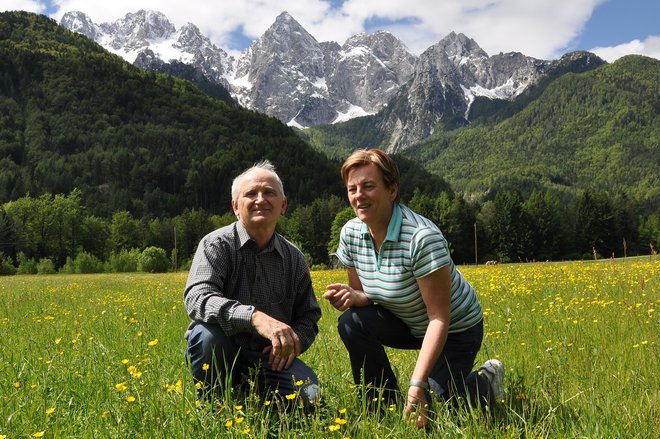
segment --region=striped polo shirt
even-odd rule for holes
[[[367,297],[389,310],[407,324],[413,336],[423,337],[429,323],[428,315],[416,279],[421,278],[440,268],[449,265],[451,273],[451,312],[449,333],[460,332],[470,328],[481,320],[483,312],[474,290],[455,266],[450,256],[447,242],[438,227],[430,220],[414,212],[406,206],[395,202],[385,240],[377,253],[367,225],[357,218],[348,221],[342,229],[336,257],[347,267],[355,268]]]

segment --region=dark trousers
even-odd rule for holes
[[[319,396],[318,378],[312,369],[300,359],[296,358],[290,368],[280,371],[273,371],[268,361],[268,355],[264,355],[260,352],[248,350],[236,345],[233,338],[226,335],[218,325],[201,323],[194,327],[188,337],[187,356],[195,381],[203,384],[204,388],[199,391],[200,396],[211,390],[219,390],[225,388],[230,384],[235,387],[241,384],[244,377],[248,376],[256,370],[258,382],[262,390],[277,390],[280,395],[284,396],[299,392],[305,404],[315,403]],[[300,380],[304,383],[302,387],[294,383]]]
[[[349,309],[340,316],[338,326],[339,334],[349,353],[353,377],[356,384],[372,385],[372,395],[376,389],[383,389],[383,396],[387,399],[395,399],[399,389],[397,379],[392,369],[384,347],[400,349],[420,349],[424,339],[412,336],[407,325],[392,313],[379,305]],[[447,399],[453,395],[468,396],[473,404],[488,397],[488,381],[472,370],[483,339],[483,321],[463,332],[449,334],[443,350],[429,376],[430,389],[441,399]]]

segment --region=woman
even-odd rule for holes
[[[457,269],[451,259],[447,242],[436,225],[398,202],[399,172],[395,162],[381,150],[356,150],[342,165],[341,174],[355,218],[346,223],[341,232],[337,256],[348,269],[348,284],[330,284],[323,297],[337,309],[345,312],[339,317],[338,331],[348,351],[355,383],[368,385],[370,398],[381,388],[386,401],[394,402],[398,391],[397,381],[383,346],[404,349],[420,349],[410,381],[403,415],[416,421],[420,428],[428,422],[430,389],[443,400],[454,394],[467,394],[475,401],[479,398],[491,402],[503,399],[503,368],[499,360],[489,360],[476,372],[471,371],[483,338],[483,312],[474,290]]]

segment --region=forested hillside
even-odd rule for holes
[[[179,268],[189,261],[201,236],[236,219],[230,209],[230,188],[233,177],[256,162],[267,158],[276,165],[289,200],[289,209],[279,228],[304,251],[310,263],[329,263],[328,244],[334,217],[347,206],[339,174],[340,161],[327,159],[326,155],[311,148],[290,129],[275,119],[230,105],[218,90],[202,90],[188,81],[135,68],[82,35],[72,33],[46,17],[22,12],[0,13],[0,274],[66,271],[70,272],[154,270],[153,259],[159,269]],[[446,181],[422,169],[415,161],[399,158],[403,182],[402,197],[409,200],[417,187],[431,193],[452,193]]]
[[[494,194],[501,189],[522,188],[528,194],[534,189],[550,188],[575,194],[582,190],[603,190],[610,194],[624,193],[638,200],[652,212],[660,205],[660,67],[660,61],[640,56],[627,56],[610,65],[605,65],[589,72],[563,75],[547,87],[540,97],[526,106],[522,111],[499,123],[477,125],[450,132],[442,132],[406,152],[426,163],[429,170],[445,177],[455,189],[472,194]]]
[[[540,84],[511,102],[478,98],[470,111],[471,124],[453,131],[439,126],[430,138],[405,150],[402,154],[423,165],[431,172],[446,179],[455,191],[475,200],[492,200],[500,189],[521,189],[526,199],[534,189],[558,191],[574,198],[583,190],[604,191],[613,196],[622,192],[641,202],[647,213],[655,211],[660,204],[660,178],[657,171],[660,167],[660,60],[632,55],[585,72],[581,65],[567,63]],[[387,136],[378,128],[381,115],[377,114],[330,126],[320,126],[308,129],[300,135],[316,148],[333,157],[344,157],[356,146],[379,147]],[[395,99],[389,106],[399,105]]]
[[[29,194],[38,195],[46,192],[68,194],[75,188],[81,189],[82,201],[90,212],[105,217],[123,208],[139,216],[175,215],[187,208],[201,208],[218,212],[229,210],[229,189],[232,178],[242,169],[261,159],[268,158],[277,166],[293,203],[308,203],[319,197],[342,193],[337,173],[338,165],[306,145],[288,128],[275,119],[237,108],[210,97],[188,82],[167,75],[148,73],[131,66],[86,38],[60,27],[47,17],[23,13],[2,13],[0,17],[0,203]]]

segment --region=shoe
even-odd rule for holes
[[[490,399],[496,403],[504,402],[505,397],[504,384],[504,368],[501,362],[495,359],[489,359],[478,369],[478,373],[485,378],[488,382],[490,390]]]

